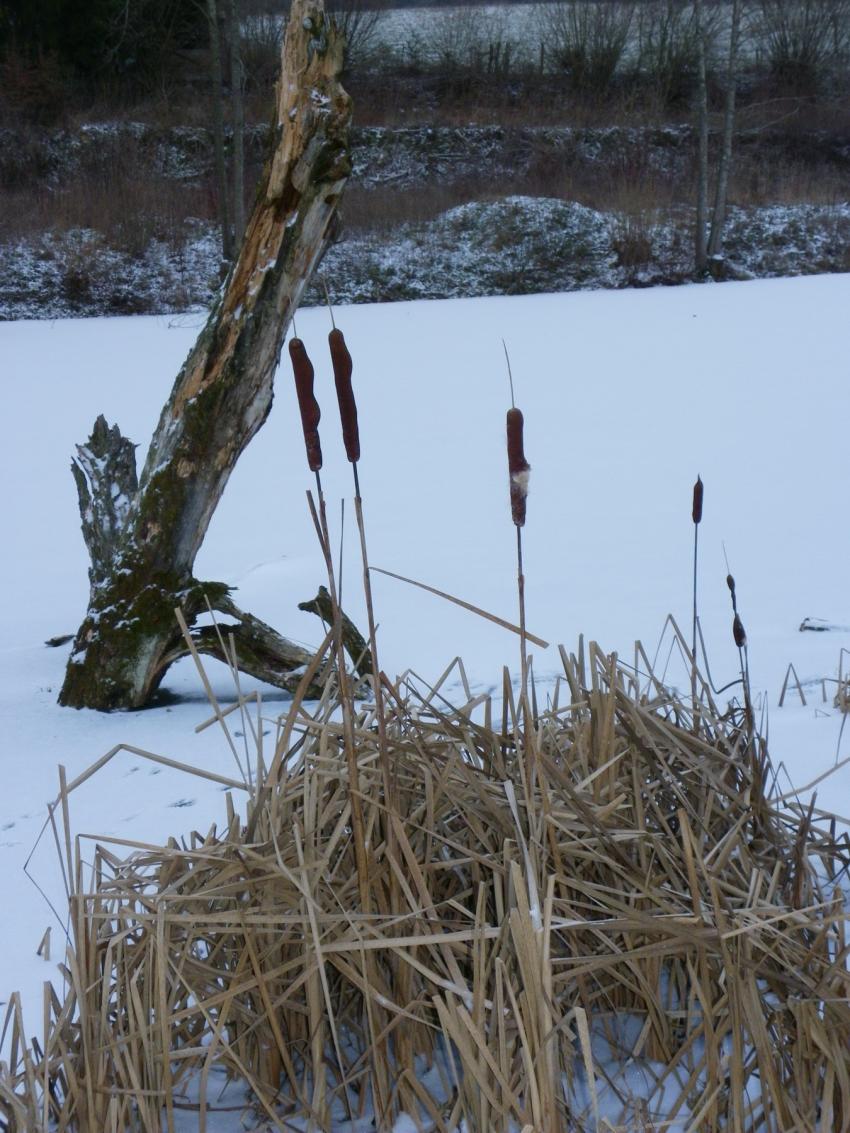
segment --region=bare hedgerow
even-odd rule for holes
[[[328,0],[326,6],[332,21],[343,33],[345,38],[346,66],[368,65],[379,46],[381,24],[388,7],[388,0]]]
[[[574,3],[560,2],[544,6],[541,11],[548,54],[558,68],[566,71],[574,88],[583,93],[599,94],[611,86],[627,52],[635,14],[635,4],[632,0],[622,3],[613,1],[609,3]]]
[[[686,0],[647,0],[638,7],[636,21],[637,55],[637,69],[665,104],[681,103],[689,98],[695,87],[698,72],[700,29],[695,7]],[[710,45],[716,25],[716,16],[713,28],[703,11],[702,33]]]
[[[283,22],[279,16],[263,13],[259,13],[244,20],[241,29],[241,50],[242,62],[247,82],[250,88],[265,91],[271,90],[276,77],[279,64],[283,30]]]
[[[621,213],[616,217],[612,234],[611,245],[616,257],[617,265],[626,269],[639,269],[651,263],[653,258],[653,237],[655,226],[653,219],[645,212],[641,211],[633,214]]]
[[[840,68],[846,70],[850,53],[850,0],[760,0],[757,30],[759,47],[774,78],[786,87],[798,91],[815,90],[829,74]]]
[[[507,74],[517,58],[517,46],[509,32],[507,19],[503,11],[474,6],[438,12],[427,37],[418,32],[409,36],[404,51],[410,62],[426,68],[436,68],[448,76],[460,74]]]
[[[326,8],[333,24],[341,29],[345,37],[346,67],[358,65],[368,66],[379,43],[381,22],[387,10],[387,0],[328,0]],[[244,20],[242,27],[242,45],[243,61],[249,82],[259,89],[270,90],[275,79],[279,62],[285,16],[278,14],[259,11]]]

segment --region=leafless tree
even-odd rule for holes
[[[229,264],[233,259],[234,241],[230,218],[227,164],[225,148],[225,118],[222,56],[218,0],[206,0],[209,29],[211,90],[213,110],[213,137],[219,221],[221,232],[222,257]]]
[[[723,130],[716,174],[716,188],[708,246],[708,260],[718,262],[721,256],[727,205],[728,186],[731,168],[736,106],[742,6],[742,0],[732,0],[731,23],[729,37],[725,83]]]
[[[806,90],[817,86],[833,67],[846,66],[850,42],[850,0],[760,0],[757,33],[758,40],[775,77],[791,89]]]
[[[242,49],[241,16],[239,0],[229,0],[230,95],[232,130],[233,231],[234,244],[238,246],[241,241],[245,226],[245,149],[244,126],[244,71],[242,59]]]
[[[600,3],[586,2],[576,3],[560,1],[543,6],[541,12],[545,33],[546,54],[568,72],[576,89],[598,94],[611,84],[626,55],[635,13],[635,3],[616,0]]]
[[[707,59],[711,42],[711,27],[706,25],[703,0],[695,0],[694,13],[698,34],[697,115],[697,178],[695,232],[695,271],[700,276],[710,271],[714,274],[723,274],[722,247],[727,208],[728,189],[732,163],[741,36],[742,0],[732,0],[724,80],[725,84],[723,122],[714,176],[714,198],[710,218],[708,212],[710,170],[709,155],[709,116],[707,78]]]
[[[703,4],[702,0],[695,0],[694,8],[698,39],[697,102],[697,178],[695,234],[695,268],[697,275],[702,276],[707,270],[707,209],[708,187],[708,97],[707,74],[707,46]]]
[[[344,38],[346,67],[367,56],[375,45],[380,27],[381,21],[388,7],[388,0],[328,0],[327,7],[329,18]]]

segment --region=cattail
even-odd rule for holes
[[[507,443],[510,485],[511,512],[514,524],[518,527],[524,526],[526,515],[526,504],[530,467],[525,458],[523,446],[523,432],[524,420],[520,409],[512,408],[507,413]]]
[[[698,730],[697,687],[697,646],[698,624],[698,559],[699,527],[702,517],[704,487],[699,474],[693,488],[692,507],[692,516],[694,528],[693,575],[693,609],[692,632],[692,670],[691,674],[692,694],[694,709],[694,729]]]
[[[736,612],[733,623],[733,637],[736,645],[739,649],[744,647],[747,642],[746,633],[740,617]]]
[[[309,467],[311,471],[318,472],[322,466],[322,455],[318,427],[321,415],[320,408],[313,391],[314,370],[301,339],[295,337],[290,340],[289,349],[292,362],[296,388]]]
[[[693,495],[692,514],[693,522],[696,526],[701,522],[703,506],[704,485],[699,475],[693,489]]]
[[[736,586],[734,577],[729,573],[726,578],[727,586],[730,592],[733,611],[736,615],[738,611],[737,607]]]
[[[334,327],[328,337],[341,420],[344,444],[348,460],[352,463],[357,463],[360,458],[360,448],[357,409],[351,382],[353,363],[342,332]]]

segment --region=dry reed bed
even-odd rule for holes
[[[188,1105],[203,1132],[217,1103],[209,1075],[225,1072],[247,1084],[249,1104],[277,1130],[301,1114],[318,1130],[329,1130],[333,1114],[356,1118],[375,1106],[378,1129],[388,1130],[399,1109],[418,1114],[422,1128],[496,1133],[614,1128],[797,1131],[850,1129],[850,988],[838,844],[820,814],[775,798],[767,752],[740,710],[719,711],[703,684],[697,712],[651,677],[643,680],[593,646],[563,657],[565,672],[545,710],[505,682],[503,708],[471,695],[458,667],[469,703],[454,709],[444,697],[447,680],[423,692],[414,677],[384,683],[382,728],[369,705],[339,698],[332,679],[321,702],[308,707],[298,698],[279,724],[273,758],[255,757],[244,817],[228,795],[225,828],[156,846],[119,847],[63,840],[72,886],[67,998],[45,997],[45,1041],[26,1044],[16,999],[5,1019],[11,1062],[0,1067],[0,1128],[6,1133],[53,1129],[102,1133],[170,1130]],[[656,1077],[638,1099],[598,1056],[600,1035],[624,1043],[624,1017],[632,1024],[624,1054]],[[355,745],[367,870],[358,872],[345,733]],[[419,1081],[427,1064],[443,1073],[444,1095],[436,1098]],[[621,1102],[616,1120],[597,1094],[606,1076]]]

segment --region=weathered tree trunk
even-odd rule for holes
[[[151,698],[169,664],[184,652],[173,611],[180,604],[190,627],[208,606],[239,618],[237,629],[245,642],[264,640],[266,651],[273,631],[235,610],[222,583],[202,583],[193,577],[194,560],[236,460],[267,417],[271,406],[274,376],[286,330],[306,284],[328,241],[337,205],[350,169],[348,146],[350,101],[339,82],[343,46],[334,29],[326,24],[321,0],[294,0],[283,49],[283,73],[278,87],[275,146],[239,254],[222,294],[178,376],[153,437],[138,483],[132,444],[100,417],[74,465],[83,521],[83,531],[91,558],[89,611],[76,636],[59,702],[65,705],[103,709],[141,707]],[[281,671],[297,668],[310,659],[305,651],[278,638]],[[199,641],[209,644],[209,633],[199,631]]]

